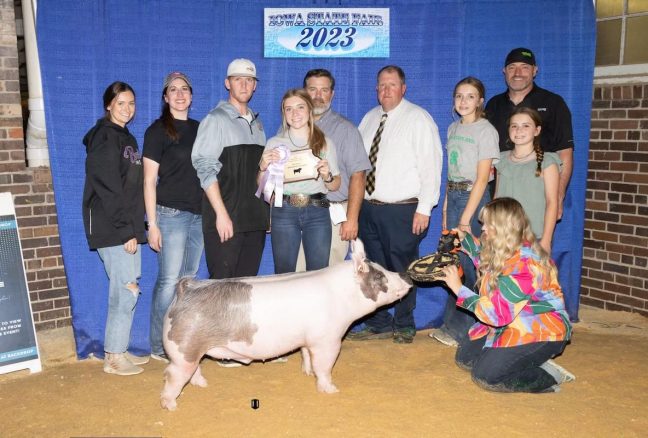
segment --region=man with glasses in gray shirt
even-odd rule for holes
[[[337,157],[342,179],[341,187],[336,191],[329,192],[327,197],[331,203],[331,209],[346,213],[346,220],[333,224],[329,266],[344,261],[349,249],[349,241],[355,239],[358,234],[358,218],[365,190],[365,173],[371,166],[359,131],[348,119],[331,109],[331,105],[335,92],[335,79],[329,70],[323,69],[314,69],[307,72],[303,81],[303,86],[312,99],[314,104],[315,123],[324,133],[327,137],[331,138],[336,147]],[[297,271],[305,271],[305,266],[302,249],[300,255],[297,264]]]

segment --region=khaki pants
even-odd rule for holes
[[[332,223],[331,250],[329,260],[329,266],[344,261],[349,249],[349,241],[342,241],[339,234],[341,223],[336,225]],[[300,248],[296,266],[296,272],[301,272],[305,271],[306,267],[303,245],[300,245]],[[347,207],[347,201],[345,201],[341,204],[346,213]]]

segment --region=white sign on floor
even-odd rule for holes
[[[40,372],[42,369],[32,316],[30,299],[24,267],[16,217],[11,193],[0,193],[0,374],[28,368],[32,372]]]

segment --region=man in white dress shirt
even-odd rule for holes
[[[437,126],[429,113],[422,108],[404,99],[406,90],[405,75],[400,66],[388,65],[378,72],[377,97],[380,104],[368,112],[362,120],[359,127],[365,147],[373,166],[367,176],[366,190],[359,221],[359,236],[364,244],[368,258],[393,271],[404,272],[409,264],[419,257],[419,244],[427,233],[431,211],[439,201],[443,153]],[[395,343],[411,343],[416,333],[413,313],[416,303],[416,290],[414,286],[405,297],[394,305],[394,317],[384,308],[372,314],[361,331],[349,334],[348,338],[353,340],[376,339],[393,337]]]

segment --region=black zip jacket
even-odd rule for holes
[[[86,236],[91,249],[121,245],[135,237],[139,243],[146,243],[146,236],[144,219],[145,211],[143,193],[143,166],[136,140],[125,127],[120,126],[102,117],[96,125],[88,131],[83,140],[87,152],[86,165],[86,175],[83,198],[83,217]]]

